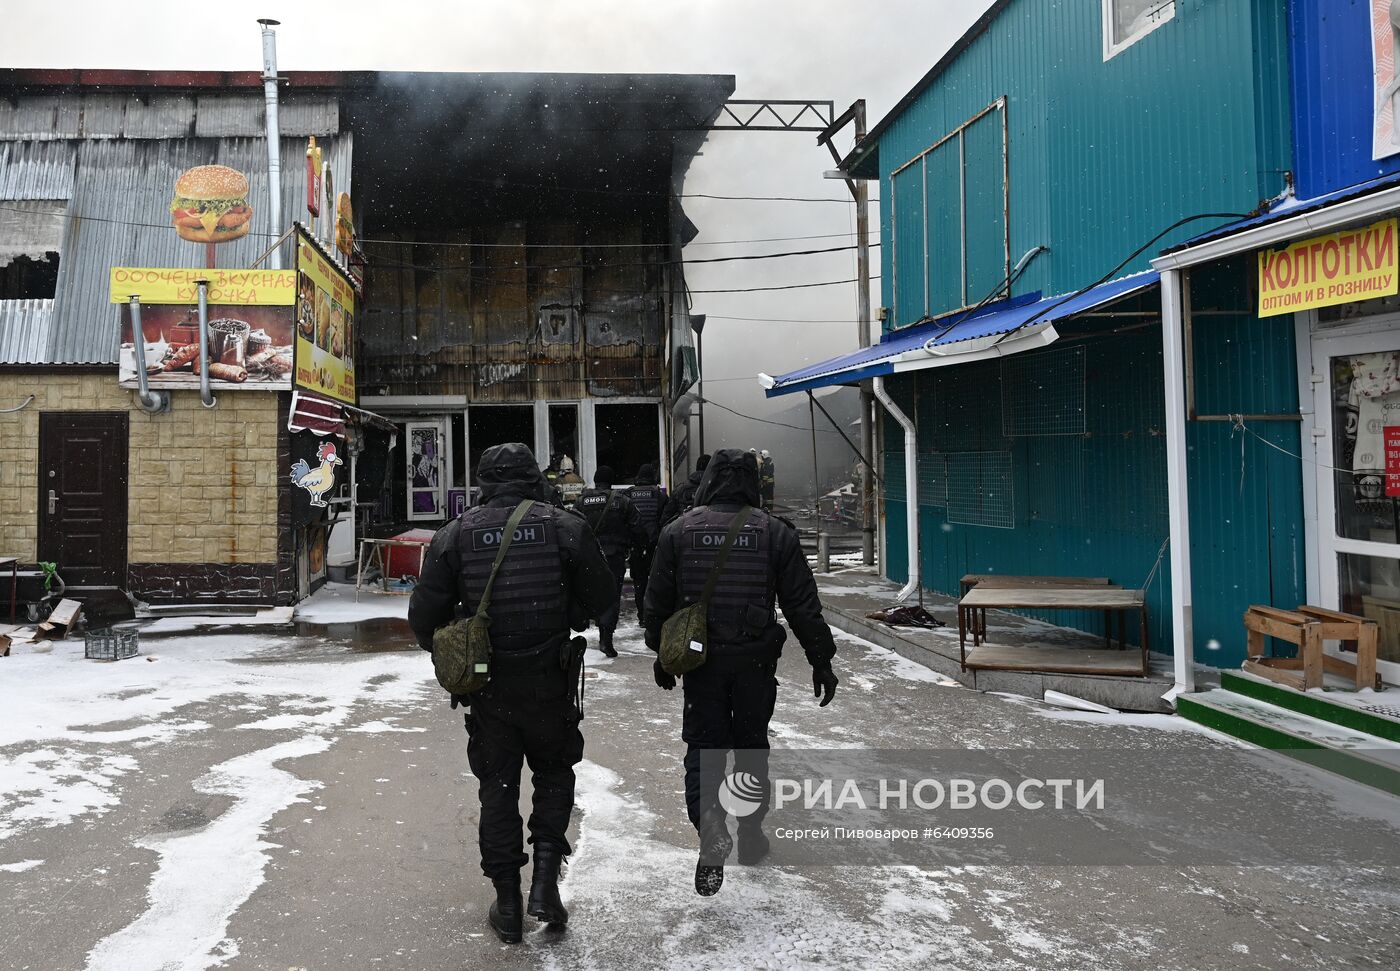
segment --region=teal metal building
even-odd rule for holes
[[[924,589],[955,596],[964,573],[1104,576],[1126,587],[1147,587],[1152,648],[1169,651],[1172,639],[1161,304],[1148,261],[1163,249],[1249,214],[1287,189],[1291,157],[1286,10],[1277,0],[1177,0],[1163,4],[1128,0],[1000,0],[845,158],[843,170],[879,183],[885,347],[912,346],[884,376],[884,388],[917,426],[918,570]],[[1305,600],[1303,504],[1298,460],[1258,448],[1245,460],[1231,414],[1298,415],[1295,333],[1289,316],[1257,318],[1246,274],[1238,264],[1194,276],[1189,296],[1196,322],[1189,355],[1195,398],[1187,432],[1194,575],[1194,650],[1197,663],[1237,667],[1246,651],[1240,613],[1252,602],[1295,606]],[[910,575],[903,429],[886,416],[883,441],[882,561],[888,577],[902,581]],[[830,362],[777,378],[770,396],[871,376],[870,352],[858,361]],[[949,347],[970,320],[1011,319],[994,342]],[[1300,450],[1297,418],[1252,426],[1286,452]],[[1057,613],[1053,621],[1098,632],[1100,615]],[[1041,307],[1039,320],[1015,318],[1017,303]],[[1035,342],[1022,339],[1032,325],[1054,324]],[[1107,282],[1139,272],[1127,285],[1105,291]],[[1059,305],[1084,290],[1072,316]]]

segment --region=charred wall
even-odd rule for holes
[[[482,403],[629,396],[658,397],[662,392],[667,312],[667,280],[665,219],[634,215],[582,220],[543,216],[481,224],[455,233],[444,230],[383,234],[364,245],[369,265],[362,323],[362,395],[451,395]]]

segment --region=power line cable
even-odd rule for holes
[[[1052,311],[1110,280],[1122,269],[1165,236],[1187,223],[1204,219],[1239,219],[1246,218],[1248,214],[1211,212],[1194,214],[1181,218],[1159,232],[1136,249],[1101,277],[1058,301],[1038,311],[999,339],[997,345],[1008,339],[1014,334]]]
[[[359,244],[387,244],[413,246],[519,249],[611,249],[634,248],[650,249],[671,247],[672,242],[641,243],[497,243],[466,241],[442,241],[408,240],[364,237],[356,239]],[[42,212],[10,205],[0,204],[0,210],[36,216],[69,220],[79,219],[89,222],[162,230],[172,230],[172,224],[87,215],[71,212]],[[770,242],[794,242],[821,239],[854,238],[854,232],[731,240],[695,241],[683,245],[696,246],[740,245]],[[284,234],[251,230],[246,236],[280,239]]]
[[[831,247],[764,254],[750,254],[675,260],[653,260],[637,262],[611,262],[604,264],[549,264],[539,263],[527,264],[531,269],[555,271],[562,270],[580,270],[672,266],[683,266],[701,264],[750,261],[834,253],[857,249],[856,244]],[[429,270],[472,269],[476,264],[431,264],[397,263],[402,268],[408,268]],[[871,247],[879,245],[872,242]]]
[[[761,418],[743,413],[707,398],[700,398],[697,395],[697,399],[706,405],[711,405],[736,416],[751,421],[783,427],[799,431],[806,432],[811,430],[810,426],[800,426],[774,420]],[[828,429],[816,429],[819,431],[830,434],[836,433]]]
[[[524,288],[531,286],[530,281],[512,280],[474,275],[460,272],[471,268],[467,266],[440,266],[376,261],[369,262],[369,267],[418,270],[438,272],[450,271],[452,275],[464,276],[472,282],[490,284],[494,286]],[[822,281],[760,287],[750,287],[692,290],[687,287],[687,294],[716,294],[782,291],[847,284],[858,282],[855,278],[840,280]],[[620,294],[636,296],[650,296],[660,291],[616,288],[590,285],[582,288],[591,292]],[[872,276],[871,280],[879,280],[880,276]],[[548,267],[535,267],[535,269],[552,269]]]

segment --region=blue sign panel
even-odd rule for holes
[[[1292,97],[1297,196],[1311,198],[1400,171],[1400,85],[1397,80],[1395,52],[1400,45],[1400,4],[1392,23],[1391,0],[1291,0]]]

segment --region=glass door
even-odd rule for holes
[[[1374,619],[1379,627],[1378,669],[1387,683],[1400,683],[1400,474],[1387,477],[1386,442],[1392,441],[1390,469],[1400,471],[1400,335],[1393,331],[1344,337],[1319,337],[1314,340],[1315,431],[1318,508],[1318,572],[1324,606]]]
[[[411,521],[439,520],[445,518],[445,469],[446,431],[444,419],[406,422],[407,447],[405,452],[407,493],[407,519]]]

